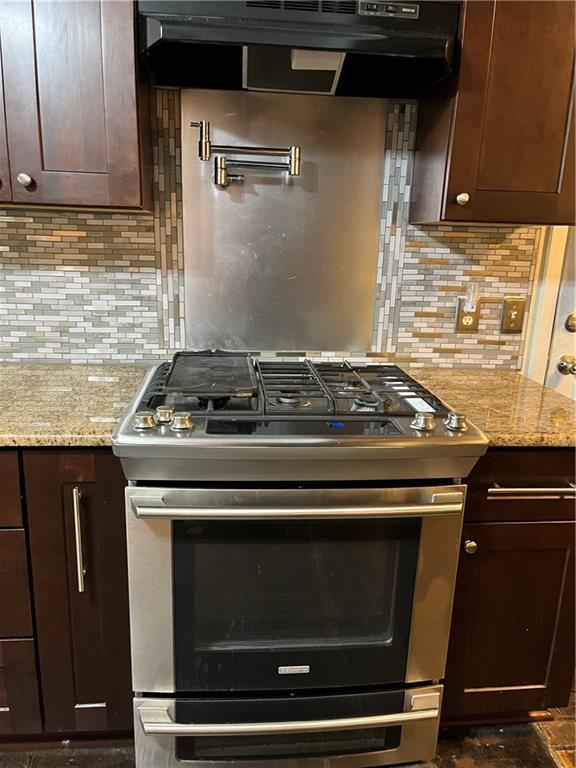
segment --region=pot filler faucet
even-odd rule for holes
[[[200,133],[198,147],[200,160],[209,161],[214,153],[214,170],[213,181],[216,186],[225,188],[232,183],[243,184],[246,177],[242,174],[230,173],[230,169],[247,168],[255,168],[274,169],[287,172],[289,176],[299,176],[301,168],[301,147],[293,146],[286,148],[238,146],[212,144],[210,136],[210,122],[205,120],[190,123],[191,127],[198,128]],[[282,162],[242,159],[227,159],[226,154],[239,155],[253,155],[286,158],[288,162]]]

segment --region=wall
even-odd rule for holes
[[[445,366],[521,367],[524,335],[499,333],[501,300],[504,295],[530,296],[541,227],[439,225],[419,227],[408,224],[408,217],[417,110],[415,103],[394,103],[389,106],[382,211],[381,246],[378,258],[377,293],[375,305],[373,350],[384,358],[397,361]],[[455,318],[457,296],[465,293],[468,282],[478,283],[480,296],[496,302],[483,304],[478,334],[455,333]]]
[[[181,218],[180,114],[178,92],[157,90],[153,126],[155,150],[154,214],[8,209],[0,210],[0,360],[34,359],[101,362],[155,360],[185,346],[183,285],[184,275]],[[407,224],[416,116],[415,103],[391,103],[388,116],[380,246],[378,257],[372,353],[389,361],[445,366],[520,367],[524,336],[499,334],[499,303],[483,305],[479,334],[456,334],[454,328],[456,299],[468,281],[479,282],[482,295],[495,299],[509,293],[529,296],[540,231],[539,227],[439,226],[419,228]],[[356,351],[337,350],[320,356],[363,356]],[[301,350],[315,357],[321,354],[312,350]]]
[[[183,346],[183,260],[181,223],[180,130],[179,98],[175,91],[158,91],[152,121],[154,148],[154,214],[16,209],[0,210],[0,360],[34,359],[100,362],[154,360]]]

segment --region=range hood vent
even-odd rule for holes
[[[341,13],[350,14],[357,13],[358,6],[356,0],[246,0],[246,7],[251,8],[266,8],[270,9],[303,11],[308,12]]]
[[[212,0],[139,0],[139,42],[141,54],[157,86],[237,90],[253,90],[345,96],[415,98],[453,73],[460,7],[459,3],[429,1],[399,3],[380,0]]]

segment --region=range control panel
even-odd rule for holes
[[[368,15],[417,19],[419,16],[419,5],[411,3],[392,3],[379,0],[374,1],[370,0],[360,0],[358,7],[358,13],[362,15]]]

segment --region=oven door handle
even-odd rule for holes
[[[459,493],[450,493],[444,502],[441,494],[435,494],[434,502],[425,504],[403,504],[380,506],[349,506],[275,507],[256,506],[244,507],[183,507],[158,505],[158,499],[154,499],[152,503],[141,503],[142,500],[132,499],[132,508],[136,517],[142,519],[195,520],[199,521],[214,520],[276,520],[293,519],[297,520],[351,518],[407,517],[454,514],[461,514],[463,506],[463,495]]]
[[[173,720],[167,706],[139,706],[138,712],[144,733],[150,735],[192,736],[217,737],[221,736],[262,735],[319,732],[359,729],[366,729],[408,724],[416,721],[435,720],[439,717],[439,708],[435,708],[372,716],[320,720],[254,723],[228,723],[212,724],[178,723]]]

